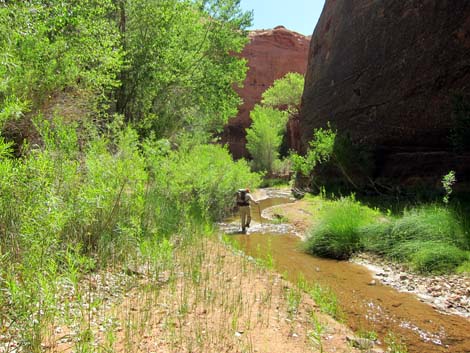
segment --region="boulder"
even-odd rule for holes
[[[351,142],[370,152],[372,165],[367,180],[376,180],[397,185],[415,185],[423,182],[427,185],[438,186],[440,178],[451,169],[458,169],[457,180],[468,181],[470,174],[470,154],[454,154],[450,141],[451,130],[455,123],[453,97],[460,95],[468,99],[470,95],[470,2],[465,0],[380,0],[327,0],[311,40],[304,93],[302,98],[300,119],[301,145],[305,150],[315,128],[327,126],[328,122],[341,133],[349,136]]]
[[[222,142],[227,143],[232,154],[235,158],[248,157],[246,148],[245,129],[251,125],[250,113],[254,106],[261,101],[262,93],[273,84],[275,80],[281,78],[289,72],[294,72],[305,74],[307,66],[307,60],[310,37],[289,30],[282,26],[278,26],[273,29],[265,30],[254,30],[249,33],[250,41],[240,55],[247,59],[248,71],[243,87],[236,88],[237,92],[243,100],[243,104],[239,108],[238,115],[229,121],[224,130]],[[298,122],[293,121],[289,123],[288,140],[290,145],[300,142],[300,134],[298,130]]]

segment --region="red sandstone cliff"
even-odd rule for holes
[[[251,122],[249,115],[255,104],[260,102],[262,93],[273,84],[275,80],[281,78],[289,72],[297,72],[302,74],[306,73],[308,51],[310,38],[289,30],[281,26],[279,26],[271,30],[256,30],[249,33],[250,41],[240,55],[247,59],[249,69],[243,87],[236,89],[244,103],[240,106],[238,115],[229,121],[224,131],[223,141],[228,143],[230,151],[235,158],[246,157],[247,153],[246,148],[245,129],[250,126]],[[288,129],[292,135],[290,140],[299,141],[300,136],[296,129]]]
[[[452,115],[452,98],[456,93],[470,97],[470,0],[384,0],[380,1],[360,0],[326,0],[322,15],[316,27],[311,41],[307,74],[301,109],[301,126],[303,145],[310,139],[314,128],[325,126],[329,120],[340,133],[348,133],[354,142],[372,152],[373,160],[372,179],[409,184],[424,180],[436,184],[442,175],[452,169],[457,169],[457,178],[461,180],[470,178],[470,158],[452,153],[449,142],[449,133],[454,123]]]

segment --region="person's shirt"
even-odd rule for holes
[[[247,193],[245,196],[246,200],[251,204],[252,203],[258,204],[258,202],[252,197],[250,193]]]

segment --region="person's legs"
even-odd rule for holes
[[[239,209],[241,221],[241,225],[242,231],[245,231],[246,220],[247,216],[247,207],[245,206],[240,206]]]
[[[247,219],[245,225],[246,227],[250,227],[251,219],[251,208],[249,207],[247,207]]]

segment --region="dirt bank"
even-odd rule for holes
[[[240,254],[225,243],[214,239],[202,238],[195,243],[175,251],[172,266],[162,271],[152,270],[149,264],[126,271],[132,277],[133,289],[127,291],[116,288],[116,293],[120,293],[120,301],[115,301],[112,307],[105,310],[94,310],[78,325],[57,325],[53,330],[56,334],[49,338],[44,346],[48,352],[72,352],[85,345],[83,332],[87,331],[87,338],[94,337],[91,345],[115,352],[235,352],[298,353],[311,351],[338,352],[358,352],[346,338],[352,334],[348,328],[322,313],[312,299],[275,273],[264,266]]]

